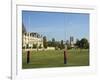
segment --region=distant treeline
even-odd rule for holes
[[[46,36],[43,37],[43,42],[44,48],[51,47],[55,47],[56,51],[58,49],[64,49],[65,47],[65,45],[67,45],[67,49],[78,48],[84,49],[88,49],[89,47],[89,43],[87,39],[85,38],[83,38],[80,40],[77,39],[75,43],[73,43],[73,48],[72,45],[68,40],[66,41],[60,40],[62,41],[56,41],[55,38],[52,38],[52,40],[47,41]]]

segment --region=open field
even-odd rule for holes
[[[68,50],[67,54],[68,52],[68,55],[67,64],[64,64],[64,58],[63,60],[64,57],[63,50],[53,50],[49,51],[51,50],[47,51],[31,51],[30,56],[30,62],[28,65],[26,62],[26,58],[27,60],[26,56],[27,56],[25,51],[23,49],[22,58],[22,67],[23,69],[36,68],[46,68],[50,67],[48,68],[53,67],[60,67],[75,66],[89,66],[89,54],[88,50],[83,49],[85,50],[76,50],[78,49],[74,50],[75,49],[71,50]]]

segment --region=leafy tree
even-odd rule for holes
[[[29,44],[26,44],[26,48],[28,49],[29,48]]]
[[[75,44],[78,48],[87,49],[89,48],[89,43],[87,39],[83,38],[80,40],[77,39],[76,44]]]
[[[52,47],[52,41],[48,41],[47,43],[49,47]]]
[[[70,43],[69,40],[66,41],[67,49],[71,49]]]
[[[24,24],[22,22],[22,35],[27,31],[26,30]],[[23,45],[23,41],[22,42],[22,47]],[[23,40],[23,36],[22,36],[22,40]],[[23,47],[23,49],[24,49],[24,48]]]
[[[64,49],[63,39],[62,41],[61,39],[61,42],[60,49]]]
[[[33,44],[33,48],[37,49],[35,48],[37,48],[37,44]]]
[[[41,43],[39,46],[40,50],[42,47]]]
[[[43,38],[43,44],[44,48],[47,48],[47,39],[45,35]]]
[[[23,23],[22,24],[22,33],[25,33],[26,31],[26,29]]]
[[[87,39],[84,38],[80,40],[80,48],[88,49],[89,48],[89,44]]]
[[[78,39],[77,38],[75,46],[79,48],[80,48],[80,40]]]
[[[55,38],[52,38],[52,47],[53,47],[57,46],[55,44]]]
[[[59,42],[55,41],[55,38],[52,38],[52,41],[49,41],[47,42],[49,47],[56,47],[58,43]]]

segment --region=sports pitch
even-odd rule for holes
[[[30,54],[30,62],[31,63],[27,64],[27,54],[23,49],[22,56],[22,69],[26,69],[39,68],[44,68],[59,67],[68,67],[83,66],[89,66],[89,51],[86,49],[81,49],[83,50],[77,49],[71,49],[73,50],[68,50],[67,53],[68,57],[67,55],[68,59],[67,57],[67,64],[64,64],[64,51],[62,50],[53,50],[49,51],[51,50],[45,51],[31,51]]]

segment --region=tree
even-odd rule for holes
[[[26,31],[26,29],[23,23],[22,24],[22,33],[25,33]]]
[[[77,38],[75,46],[78,48],[80,48],[80,40],[78,39]]]
[[[89,44],[87,39],[84,38],[80,40],[80,48],[88,49],[89,48]]]
[[[64,49],[63,39],[62,41],[61,39],[61,42],[60,49]]]
[[[41,43],[39,46],[40,50],[42,47]]]
[[[71,49],[70,43],[69,40],[66,41],[67,49]]]
[[[33,48],[37,49],[35,48],[37,48],[37,44],[33,44]]]
[[[52,47],[52,41],[48,41],[47,43],[49,47]]]
[[[55,50],[59,50],[61,47],[61,43],[59,41],[55,41]]]
[[[43,38],[43,44],[44,48],[47,48],[47,39],[45,35]]]
[[[23,40],[23,36],[26,31],[24,24],[22,22],[22,40]],[[22,47],[23,45],[23,41],[22,42]],[[23,47],[23,49],[24,49],[24,48]]]
[[[53,47],[57,46],[55,44],[55,38],[52,38],[52,47]]]
[[[29,48],[29,44],[26,44],[26,48],[28,49]]]
[[[89,48],[89,43],[87,39],[83,38],[80,40],[77,39],[76,44],[75,44],[78,48],[87,49]]]

